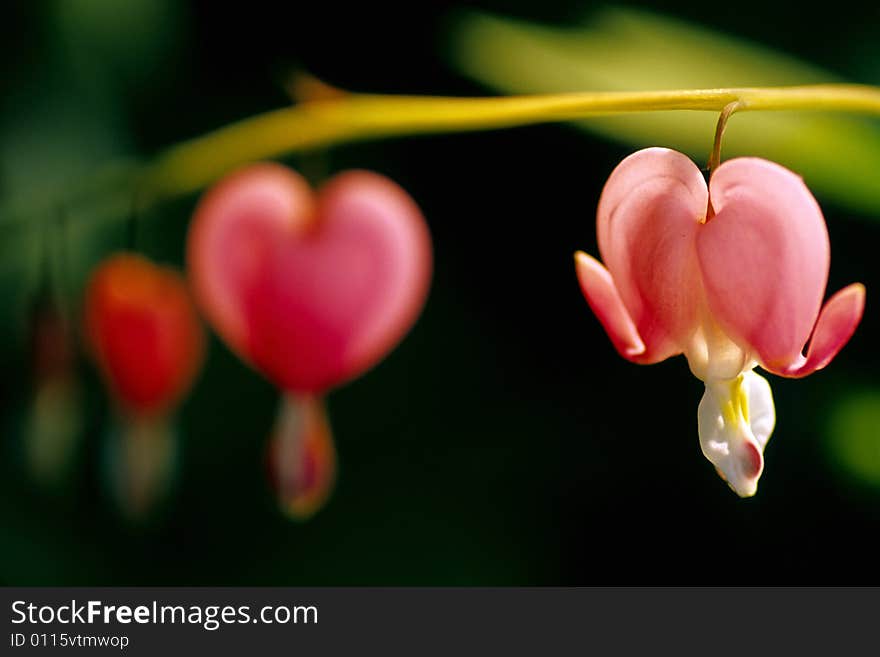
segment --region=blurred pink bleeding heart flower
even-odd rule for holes
[[[282,390],[282,402],[269,450],[269,461],[282,509],[293,518],[307,519],[326,502],[336,477],[335,451],[323,400],[327,391],[358,377],[386,357],[414,324],[426,300],[432,272],[432,248],[428,227],[416,203],[401,187],[386,177],[365,170],[339,173],[315,192],[301,175],[277,163],[257,163],[230,174],[205,194],[195,211],[188,239],[188,267],[195,298],[210,323],[233,351]]]
[[[424,218],[410,195],[388,178],[365,170],[339,173],[315,193],[301,175],[277,163],[257,163],[227,176],[202,197],[193,218],[188,239],[189,273],[197,303],[223,339],[240,356],[285,391],[319,395],[364,373],[388,354],[412,326],[425,303],[432,271],[431,239]]]
[[[735,492],[743,497],[754,495],[763,467],[763,451],[776,422],[770,384],[752,370],[756,365],[779,376],[803,377],[825,367],[848,341],[863,316],[865,287],[855,282],[835,294],[822,306],[830,263],[829,239],[822,211],[800,177],[776,163],[753,157],[731,159],[714,170],[708,186],[699,168],[683,154],[664,148],[648,148],[630,155],[616,167],[603,189],[597,213],[598,246],[605,266],[582,251],[576,254],[576,269],[582,292],[620,354],[632,362],[649,365],[683,353],[694,375],[704,382],[706,389],[698,410],[698,429],[702,451]]]

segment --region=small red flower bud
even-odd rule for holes
[[[204,336],[202,328],[192,304],[183,278],[173,269],[159,266],[136,254],[120,253],[107,259],[94,270],[86,290],[84,315],[86,337],[93,355],[104,378],[116,399],[128,411],[137,414],[159,414],[170,409],[187,393],[203,360]]]
[[[56,297],[46,290],[41,290],[36,299],[29,318],[30,359],[33,379],[32,396],[23,425],[24,451],[32,475],[43,486],[55,486],[63,483],[69,474],[84,421],[79,382],[76,373],[76,353],[71,329]]]

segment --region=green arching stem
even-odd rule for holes
[[[597,92],[481,98],[344,94],[336,98],[312,101],[258,115],[173,147],[158,158],[149,169],[146,183],[151,194],[162,197],[196,191],[241,164],[346,142],[386,137],[496,129],[540,123],[573,120],[624,113],[675,110],[721,111],[733,104],[738,111],[765,110],[816,110],[850,112],[880,115],[880,88],[861,85],[832,84],[807,86],[628,92]]]
[[[136,198],[141,211],[157,201],[197,191],[233,169],[249,162],[304,152],[353,141],[424,134],[487,130],[626,113],[677,110],[716,111],[735,106],[737,111],[766,110],[821,110],[880,115],[880,88],[861,85],[831,84],[807,86],[682,90],[637,92],[588,92],[560,94],[474,98],[384,95],[348,93],[324,86],[338,93],[321,94],[315,99],[255,116],[170,148],[150,162],[114,168],[82,181],[54,195],[0,208],[0,224],[39,213],[38,205],[75,203],[104,194],[128,194]]]

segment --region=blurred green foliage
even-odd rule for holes
[[[453,33],[451,57],[458,70],[503,93],[548,93],[574,91],[620,91],[814,84],[843,81],[837,76],[768,48],[651,12],[614,8],[598,13],[582,25],[549,26],[477,13],[463,14]],[[724,143],[723,156],[754,155],[777,161],[800,173],[814,190],[841,204],[880,220],[880,186],[875,173],[880,169],[880,120],[803,112],[739,113],[730,120]],[[707,161],[717,116],[706,112],[657,112],[585,120],[578,127],[638,147],[660,145],[682,150],[701,162]]]
[[[846,395],[842,396],[831,409],[827,422],[826,446],[829,454],[844,476],[844,480],[854,480],[863,485],[880,491],[880,389],[868,388],[861,390],[849,390]]]

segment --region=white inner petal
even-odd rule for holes
[[[706,381],[706,389],[698,409],[698,426],[701,448],[704,454],[736,493],[744,497],[754,495],[763,467],[763,451],[775,425],[775,412],[769,383],[755,372],[749,370],[731,379],[711,379]]]
[[[704,381],[715,380],[728,380],[735,379],[741,372],[755,366],[750,362],[750,354],[745,352],[725,334],[706,313],[703,320],[688,342],[684,351],[693,374],[698,378]]]
[[[776,417],[771,388],[768,381],[753,371],[749,371],[743,374],[743,382],[748,398],[750,415],[749,419],[753,436],[763,451],[774,429]]]

